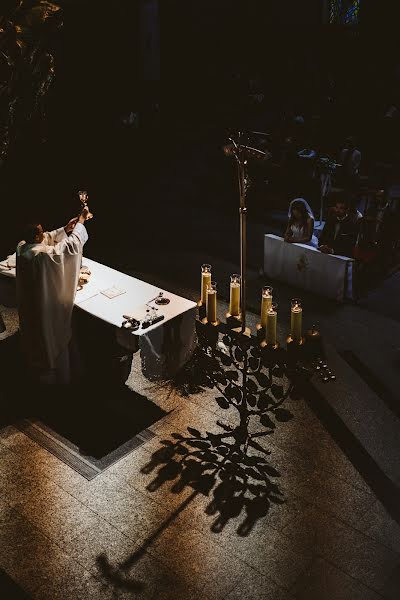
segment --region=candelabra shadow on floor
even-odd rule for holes
[[[267,445],[262,445],[262,440],[273,434],[279,424],[283,424],[294,417],[287,404],[299,398],[297,387],[300,375],[296,368],[296,361],[285,352],[269,352],[261,348],[256,340],[226,331],[212,331],[206,328],[198,328],[199,343],[191,361],[185,366],[170,385],[178,387],[182,395],[189,397],[208,388],[216,391],[218,395],[215,399],[220,409],[236,413],[236,424],[231,417],[225,424],[216,417],[217,430],[201,432],[198,428],[188,426],[185,432],[173,432],[160,442],[160,447],[153,453],[149,462],[140,471],[146,475],[154,473],[154,478],[147,486],[148,492],[154,492],[165,484],[172,484],[171,493],[179,494],[187,487],[193,491],[187,498],[153,534],[125,562],[113,567],[104,553],[98,557],[98,564],[103,576],[115,586],[125,588],[130,585],[130,571],[157,539],[190,504],[200,494],[207,498],[205,513],[210,516],[212,533],[220,534],[230,521],[237,521],[237,535],[244,537],[249,535],[258,521],[267,516],[272,504],[284,504],[286,499],[278,483],[281,473],[273,466]],[[132,586],[138,585],[134,579]]]

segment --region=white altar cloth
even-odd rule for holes
[[[347,257],[325,254],[310,246],[303,244],[287,243],[281,237],[267,233],[264,237],[264,272],[269,277],[332,299],[339,301],[352,297],[352,272],[353,260]]]
[[[150,379],[163,379],[173,376],[189,359],[194,349],[196,341],[195,327],[196,303],[84,257],[82,261],[83,266],[87,266],[91,272],[90,280],[76,293],[75,306],[89,314],[115,327],[118,343],[130,351],[141,350],[143,373]],[[132,332],[120,328],[124,319],[123,315],[128,315],[140,320],[146,315],[147,303],[157,309],[157,313],[164,316],[163,320],[147,328]],[[111,299],[100,292],[114,286],[122,290],[123,294]],[[170,303],[164,306],[157,306],[153,300],[161,291],[165,297],[170,298]],[[15,279],[16,275],[15,269],[0,269],[0,275]]]

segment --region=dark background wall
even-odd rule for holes
[[[389,97],[396,101],[397,87],[387,83],[397,63],[398,40],[396,35],[385,35],[394,19],[395,2],[362,2],[362,24],[356,30],[322,26],[323,1],[319,0],[298,1],[242,0],[160,0],[160,81],[146,81],[143,69],[143,32],[139,0],[58,0],[64,10],[64,27],[55,41],[57,77],[48,100],[48,121],[40,136],[35,128],[24,132],[1,173],[0,191],[4,206],[8,207],[8,222],[0,243],[2,254],[12,248],[18,236],[19,223],[34,214],[48,227],[57,225],[77,210],[76,190],[87,187],[96,205],[97,231],[107,230],[112,209],[120,204],[136,218],[146,207],[142,197],[146,182],[159,178],[163,171],[173,168],[174,157],[203,142],[207,145],[221,144],[227,129],[235,128],[241,123],[240,86],[235,76],[260,77],[271,103],[272,118],[281,111],[314,110],[313,101],[320,94],[331,71],[342,89],[341,128],[337,132],[338,140],[350,124],[368,136],[366,124],[375,112],[383,109]],[[130,111],[140,111],[142,125],[138,131],[126,130],[121,119]],[[161,107],[157,115],[155,104]]]

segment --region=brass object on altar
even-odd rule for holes
[[[88,267],[84,266],[81,266],[78,281],[77,291],[78,291],[82,290],[84,285],[85,285],[89,282],[91,274],[91,272]]]

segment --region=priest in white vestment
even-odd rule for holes
[[[17,250],[17,298],[22,346],[31,375],[40,383],[70,383],[69,346],[72,334],[71,329],[72,313],[81,265],[83,247],[89,237],[84,224],[86,215],[84,211],[81,216],[70,221],[66,226],[51,232],[44,232],[40,224],[33,224],[27,228],[25,241],[19,244]]]

